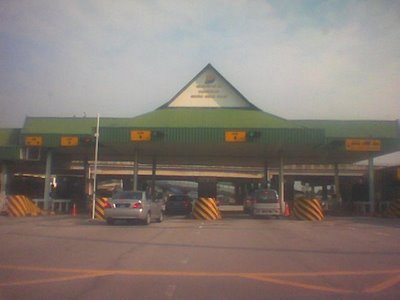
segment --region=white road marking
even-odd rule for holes
[[[176,285],[170,284],[167,288],[165,293],[166,297],[166,299],[172,299],[174,295],[176,289]]]

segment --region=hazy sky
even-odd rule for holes
[[[392,120],[400,118],[400,1],[393,0],[353,1],[247,1],[241,0],[183,1],[39,0],[0,0],[0,127],[22,127],[25,116],[95,116],[98,111],[102,117],[133,117],[153,110],[167,102],[202,69],[210,63],[251,102],[263,110],[288,119],[379,119]]]

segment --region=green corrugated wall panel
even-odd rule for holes
[[[260,141],[261,143],[270,144],[315,144],[324,143],[325,139],[323,130],[305,129],[287,129],[283,128],[281,129],[266,129],[260,130],[261,134]]]
[[[3,160],[14,160],[19,159],[20,154],[20,150],[18,146],[6,146],[4,147],[0,147],[0,159]]]
[[[133,143],[130,139],[130,134],[131,130],[147,130],[156,131],[162,133],[162,137],[153,137],[153,142],[169,143],[176,144],[220,144],[225,143],[225,131],[242,131],[242,129],[234,128],[230,129],[216,128],[117,128],[110,127],[106,128],[100,128],[100,142],[108,144],[128,144]],[[248,139],[248,143],[263,144],[317,144],[326,142],[323,130],[317,129],[291,128],[256,129],[258,128],[245,130],[248,132],[252,131],[259,132],[260,136],[253,140]],[[60,147],[60,140],[63,135],[59,134],[36,134],[43,137],[43,147]],[[24,139],[26,135],[21,135],[20,140],[20,145],[24,145]],[[80,137],[85,135],[76,135]]]
[[[18,145],[18,141],[21,130],[19,129],[9,128],[5,129],[1,128],[0,131],[0,146],[9,146]]]
[[[223,130],[219,129],[203,128],[180,128],[182,129],[167,128],[165,130],[165,134],[164,138],[165,142],[170,143],[196,144],[202,144],[206,143],[215,144],[221,142],[221,135],[223,140]]]
[[[130,143],[130,134],[131,130],[135,130],[132,128],[119,128],[107,127],[105,128],[100,128],[99,133],[99,140],[100,142],[118,144],[123,144]],[[143,130],[143,128],[139,128],[141,129],[136,129],[139,130]]]
[[[235,128],[229,129],[217,128],[101,128],[100,133],[100,141],[109,144],[125,144],[134,143],[130,141],[130,134],[131,130],[148,130],[157,131],[162,133],[162,137],[153,137],[153,142],[169,143],[176,144],[221,144],[225,143],[225,131],[239,131],[243,129]],[[249,143],[268,144],[318,144],[326,142],[323,130],[315,129],[292,128],[292,129],[283,128],[269,129],[255,129],[247,129],[246,132],[255,131],[261,133],[260,137],[253,140],[248,140]]]

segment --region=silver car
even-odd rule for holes
[[[150,196],[144,191],[119,191],[109,200],[104,209],[105,216],[107,224],[112,225],[115,220],[139,220],[148,226],[154,218],[158,222],[163,222],[163,217],[162,202],[158,199],[152,201]]]

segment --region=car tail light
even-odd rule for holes
[[[111,204],[109,202],[105,202],[104,204],[104,208],[112,208]]]
[[[133,204],[132,205],[131,207],[135,209],[142,209],[143,207],[142,203],[138,202],[137,202]]]

